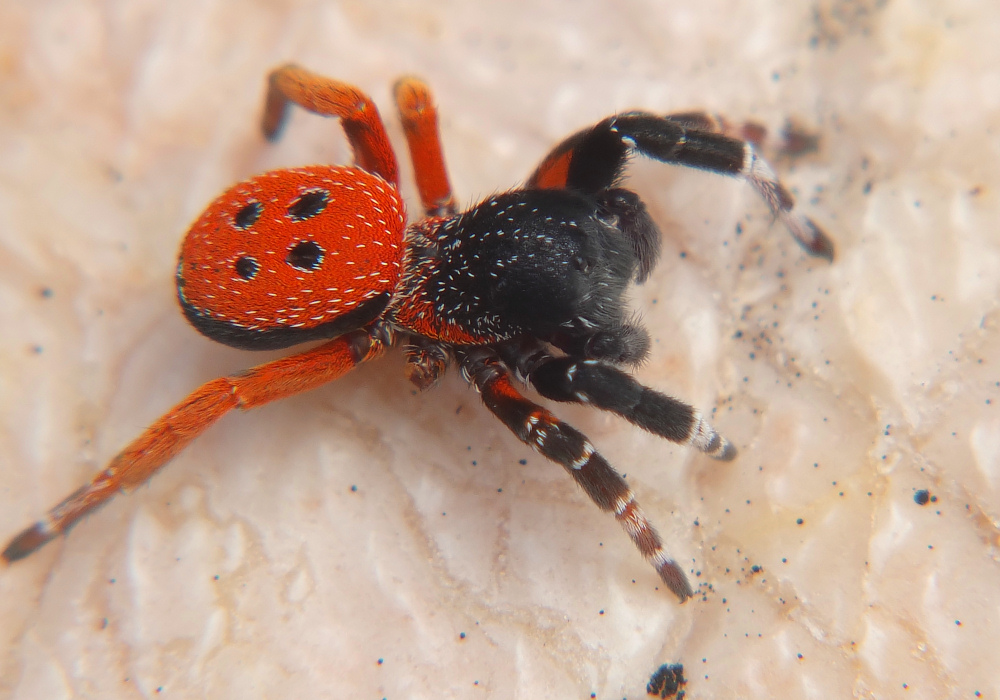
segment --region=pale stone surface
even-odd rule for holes
[[[0,540],[12,535],[88,478],[127,441],[199,383],[265,359],[213,345],[188,328],[175,307],[172,277],[177,246],[187,223],[226,185],[268,168],[349,159],[336,124],[296,112],[282,142],[269,146],[257,133],[263,82],[268,69],[291,60],[364,87],[381,107],[397,146],[403,143],[390,103],[391,82],[402,73],[420,74],[436,88],[451,176],[464,203],[519,182],[557,139],[615,110],[640,107],[663,112],[701,107],[760,121],[776,133],[789,116],[821,134],[819,152],[776,164],[806,210],[838,243],[834,265],[807,259],[741,182],[639,162],[630,184],[643,194],[664,233],[664,260],[633,299],[655,340],[642,380],[697,404],[742,449],[738,461],[721,465],[582,407],[557,407],[625,473],[674,554],[696,572],[705,595],[679,607],[610,518],[600,515],[561,470],[517,443],[455,375],[433,392],[414,396],[395,355],[310,394],[222,421],[147,486],[114,502],[38,554],[0,573],[0,698],[426,698],[640,698],[659,663],[682,662],[691,698],[1000,697],[1000,568],[996,562],[1000,511],[1000,170],[1000,10],[995,3],[858,0],[651,2],[437,3],[38,0],[0,4]],[[918,488],[937,497],[922,508],[913,501]],[[416,209],[406,158],[404,194]]]

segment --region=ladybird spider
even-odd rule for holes
[[[667,440],[696,447],[717,460],[732,459],[737,451],[690,406],[640,384],[619,367],[635,367],[647,356],[648,332],[627,311],[623,296],[630,283],[645,281],[660,254],[659,232],[638,195],[619,186],[630,154],[745,178],[810,254],[832,260],[833,244],[815,224],[793,210],[793,199],[750,143],[735,137],[718,121],[699,113],[662,116],[636,111],[611,116],[561,142],[544,159],[523,187],[490,197],[461,213],[457,210],[445,169],[433,103],[427,85],[410,77],[395,86],[395,100],[405,132],[425,217],[407,226],[394,151],[374,103],[356,87],[288,65],[270,74],[263,120],[264,135],[273,141],[279,134],[290,104],[340,120],[356,159],[355,167],[319,166],[272,171],[233,186],[212,203],[190,228],[181,247],[176,277],[180,305],[191,324],[209,338],[244,350],[276,349],[325,338],[320,346],[206,383],[155,422],[90,481],[9,542],[1,557],[9,563],[27,556],[118,493],[138,486],[234,407],[245,410],[326,384],[395,345],[402,345],[408,379],[423,391],[436,383],[453,360],[487,408],[523,442],[565,468],[601,510],[612,512],[645,558],[682,602],[694,594],[680,566],[669,556],[627,484],[583,434],[519,393],[514,378],[554,401],[584,403],[611,412]]]

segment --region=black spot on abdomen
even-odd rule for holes
[[[246,230],[252,227],[259,219],[263,211],[263,205],[258,202],[254,201],[247,204],[243,207],[235,214],[233,222],[235,227],[240,230]]]
[[[303,271],[313,271],[319,267],[322,263],[324,258],[324,252],[323,248],[313,241],[304,241],[296,244],[290,249],[286,259],[289,265]]]
[[[287,213],[288,217],[295,221],[303,221],[315,217],[324,211],[329,201],[329,192],[325,190],[311,190],[304,193],[297,198],[289,205]]]
[[[247,280],[251,280],[255,278],[259,270],[259,264],[253,257],[247,256],[243,256],[236,261],[235,266],[236,273],[242,278]]]

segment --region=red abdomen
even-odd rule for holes
[[[317,166],[269,172],[235,185],[215,200],[190,228],[182,245],[177,273],[178,295],[187,319],[203,334],[226,344],[247,349],[271,349],[319,338],[333,337],[375,319],[384,310],[400,276],[405,220],[404,206],[395,187],[375,175],[356,168]]]

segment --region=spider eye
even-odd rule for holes
[[[248,280],[255,278],[259,270],[259,264],[253,257],[245,256],[238,259],[235,264],[235,272],[242,278]]]
[[[295,245],[290,249],[286,260],[291,266],[304,271],[312,271],[319,267],[324,258],[324,250],[316,243],[312,241],[303,241]]]
[[[324,211],[329,200],[329,192],[325,190],[311,190],[304,193],[294,200],[289,207],[287,213],[288,217],[295,221],[302,221],[316,216]]]
[[[612,228],[619,228],[620,218],[618,215],[605,211],[599,211],[597,215],[598,220],[605,225]]]
[[[575,256],[572,261],[575,268],[584,274],[588,274],[590,271],[593,265],[592,261],[580,256]]]
[[[234,217],[234,226],[240,230],[246,230],[253,226],[258,220],[263,210],[263,205],[258,202],[254,201],[247,204],[238,211]]]

